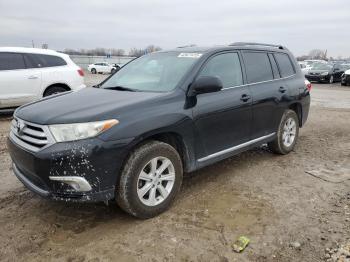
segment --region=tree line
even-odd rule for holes
[[[316,49],[312,49],[307,55],[298,56],[297,59],[298,61],[302,61],[310,59],[323,60],[329,61],[338,60],[350,60],[350,57],[346,58],[344,58],[341,56],[337,56],[336,58],[331,56],[329,58],[327,55],[327,50]]]
[[[143,55],[147,53],[150,53],[162,50],[159,46],[151,45],[148,46],[144,48],[131,48],[128,53],[123,49],[109,48],[105,48],[83,49],[70,49],[68,48],[63,50],[63,53],[65,53],[69,55],[78,55],[99,56],[127,56],[138,57]]]

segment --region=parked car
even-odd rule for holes
[[[324,60],[314,59],[311,59],[307,60],[302,61],[307,64],[309,66],[313,66],[313,64],[322,63],[327,64],[328,62]]]
[[[303,62],[300,62],[298,63],[300,67],[303,74],[306,75],[308,72],[312,67],[312,66],[308,64]]]
[[[85,87],[84,82],[84,72],[70,59],[68,55],[49,50],[29,48],[9,47],[0,47],[0,109],[17,107],[26,103],[31,102],[50,95],[71,90],[78,90]]]
[[[324,82],[332,84],[332,83],[341,81],[341,77],[344,72],[343,68],[339,65],[335,64],[331,64],[317,63],[318,64],[314,64],[307,74],[304,76],[311,82]]]
[[[341,80],[341,85],[345,86],[350,85],[350,69],[346,70],[342,75]]]
[[[116,69],[116,71],[119,71],[120,69],[123,65],[123,64],[118,63],[114,63],[113,65]]]
[[[101,73],[111,73],[111,74],[117,71],[117,66],[113,64],[111,64],[104,62],[100,62],[102,63],[97,63],[88,65],[88,72],[89,70],[92,74]]]
[[[299,129],[307,120],[310,103],[310,89],[294,57],[285,47],[272,45],[248,43],[237,43],[229,46],[208,48],[192,47],[147,54],[130,62],[95,88],[87,88],[78,92],[59,95],[19,108],[15,112],[7,145],[13,162],[13,172],[29,189],[44,197],[64,201],[108,201],[115,198],[121,208],[132,215],[141,218],[153,217],[166,210],[180,190],[184,172],[188,173],[262,144],[267,143],[272,152],[284,155],[292,151],[298,139]]]

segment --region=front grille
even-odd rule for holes
[[[14,118],[11,123],[11,129],[10,136],[16,143],[25,148],[31,151],[37,152],[48,145],[53,143],[54,141],[49,130],[47,126],[40,125],[32,123],[22,120],[18,118]]]

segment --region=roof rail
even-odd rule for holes
[[[246,42],[234,42],[236,43],[232,43],[228,46],[261,46],[274,47],[280,49],[286,49],[286,50],[288,49],[281,45],[268,44],[262,43]]]
[[[183,48],[194,47],[197,45],[193,44],[188,44],[190,45],[186,45],[177,47],[178,48]]]

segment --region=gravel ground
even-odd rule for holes
[[[0,117],[0,206],[0,260],[5,261],[327,261],[346,261],[350,251],[350,181],[345,179],[340,183],[331,183],[305,173],[311,170],[327,170],[335,177],[341,170],[350,179],[350,88],[344,88],[339,85],[323,85],[313,84],[312,105],[308,121],[300,133],[299,141],[294,151],[286,156],[273,155],[264,147],[249,151],[187,175],[178,199],[169,211],[156,218],[144,221],[135,219],[123,213],[116,205],[92,204],[76,204],[47,201],[36,196],[23,187],[11,173],[10,161],[5,142],[9,129],[9,116]],[[247,248],[240,254],[232,252],[232,244],[241,235],[247,236],[251,241]],[[87,73],[85,82],[91,86],[106,77],[102,75],[93,76]]]

